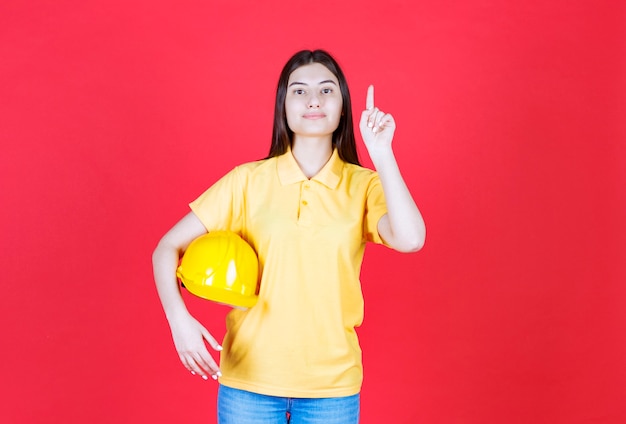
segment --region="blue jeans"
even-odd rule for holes
[[[354,424],[358,424],[360,408],[360,395],[330,398],[288,398],[263,395],[224,386],[220,384],[218,394],[218,424]]]

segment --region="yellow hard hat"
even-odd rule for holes
[[[177,271],[177,275],[189,292],[199,297],[220,303],[242,308],[250,308],[256,304],[258,297],[258,258],[250,245],[234,232],[226,231],[212,231],[193,240],[188,247],[183,256]]]

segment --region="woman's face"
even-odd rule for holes
[[[319,137],[328,136],[332,137],[333,132],[337,129],[341,117],[343,101],[338,80],[330,70],[320,63],[313,63],[299,67],[289,77],[285,102],[285,108],[287,123],[290,129],[296,136]]]

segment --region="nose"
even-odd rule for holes
[[[318,108],[320,107],[320,103],[318,98],[315,94],[311,94],[311,95],[308,100],[308,108]]]

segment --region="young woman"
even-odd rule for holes
[[[155,281],[181,362],[190,372],[203,378],[219,379],[218,420],[220,424],[275,423],[357,423],[359,418],[359,396],[362,380],[361,352],[355,331],[363,317],[363,299],[360,287],[359,274],[366,242],[382,243],[400,252],[412,252],[421,249],[425,239],[425,227],[422,217],[403,180],[392,150],[395,120],[375,106],[373,86],[368,87],[365,110],[361,114],[359,128],[376,172],[359,166],[353,130],[350,96],[344,75],[335,60],[326,51],[299,51],[285,65],[278,81],[272,143],[268,158],[236,167],[190,204],[191,211],[162,238],[153,254]],[[229,230],[240,234],[257,251],[261,270],[259,302],[247,311],[233,309],[227,315],[227,331],[222,347],[204,326],[191,316],[183,302],[175,274],[179,258],[192,240],[208,231]],[[216,364],[206,345],[221,353],[221,367]]]

